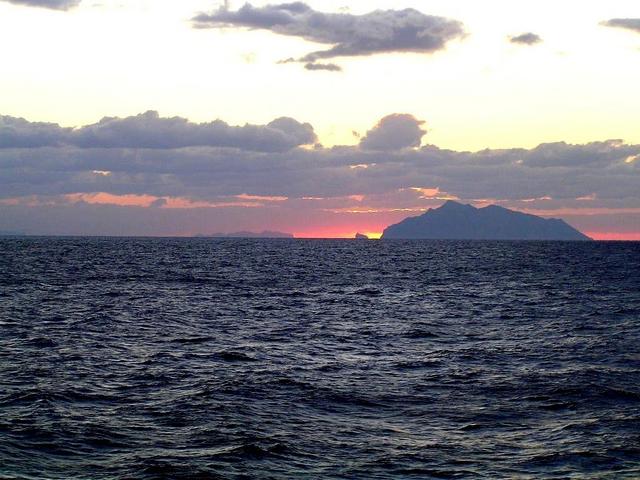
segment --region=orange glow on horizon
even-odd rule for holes
[[[380,239],[382,235],[382,229],[387,226],[381,228],[381,230],[375,231],[370,231],[367,229],[346,229],[343,227],[330,227],[322,229],[301,231],[297,231],[293,233],[294,237],[300,239],[354,239],[357,233],[365,235],[370,239]]]
[[[142,194],[143,195],[135,194],[116,195],[103,192],[88,194],[84,193],[68,194],[63,197],[73,203],[83,202],[90,204],[141,207],[150,207],[154,202],[158,200],[158,197]]]
[[[168,209],[184,209],[236,207],[253,208],[261,207],[264,205],[256,201],[240,201],[218,202],[194,201],[187,198],[177,197],[160,197],[144,194],[129,194],[119,195],[102,192],[96,193],[84,193],[68,194],[63,197],[73,203],[78,203],[82,202],[94,205],[109,205],[125,207],[129,207],[150,208],[157,204],[157,208]],[[236,196],[241,200],[246,197],[240,196]]]

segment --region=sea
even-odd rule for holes
[[[520,242],[82,238],[7,238],[0,241],[0,479],[359,479],[558,478],[603,479],[640,478],[640,242]]]

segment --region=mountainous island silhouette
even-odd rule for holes
[[[411,217],[388,227],[383,232],[382,239],[431,239],[454,240],[577,240],[585,241],[592,240],[560,219],[548,219],[507,209],[496,205],[479,208],[453,201],[448,201],[438,208],[430,209],[421,216]]]

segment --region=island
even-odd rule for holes
[[[369,239],[368,236],[360,233],[356,233],[355,238],[357,240],[367,240]]]
[[[431,239],[454,240],[543,240],[590,241],[590,238],[569,225],[563,219],[548,219],[515,211],[495,205],[479,208],[453,201],[448,201],[438,208],[430,209],[421,216],[411,217],[388,227],[383,232],[382,239]]]

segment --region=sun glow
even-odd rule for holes
[[[367,236],[371,240],[379,240],[382,236],[382,232],[373,232],[357,230],[350,230],[348,231],[329,228],[327,229],[303,231],[294,233],[295,238],[306,239],[355,239],[356,234],[362,234]]]

